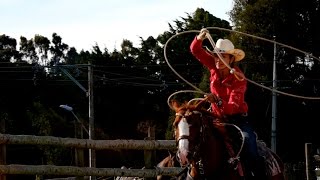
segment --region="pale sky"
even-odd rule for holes
[[[139,47],[139,35],[145,39],[150,36],[156,37],[160,34],[169,29],[168,22],[174,25],[173,21],[182,17],[187,17],[186,13],[192,14],[198,7],[210,12],[214,16],[226,20],[230,22],[229,17],[226,13],[232,9],[233,4],[233,0],[0,0],[0,5],[1,9],[0,13],[1,21],[0,35],[4,34],[16,39],[19,45],[20,35],[29,39],[33,38],[35,34],[43,35],[51,40],[54,32],[58,34],[62,39],[62,41],[71,47],[75,47],[79,51],[82,49],[91,51],[93,45],[98,44],[101,49],[108,48],[109,52],[115,48],[120,50],[120,45],[123,39],[127,39],[133,42],[135,47]]]

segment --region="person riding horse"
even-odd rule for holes
[[[218,111],[214,107],[212,113],[216,116],[221,116],[229,123],[233,123],[239,127],[243,131],[245,138],[244,148],[242,154],[243,155],[242,162],[244,162],[247,175],[251,175],[258,178],[260,180],[266,179],[264,164],[262,157],[259,156],[257,148],[256,135],[251,124],[248,122],[248,106],[245,100],[245,94],[247,87],[247,82],[240,68],[235,65],[235,63],[241,61],[245,56],[244,50],[239,49],[235,49],[233,43],[228,39],[218,39],[213,50],[206,49],[202,47],[203,41],[209,37],[211,37],[207,29],[203,28],[197,36],[195,37],[190,46],[190,50],[194,57],[210,70],[210,89],[211,93],[206,95],[206,97],[214,106],[218,107]]]
[[[220,121],[221,117],[214,116],[211,111],[208,111],[207,103],[207,98],[196,98],[182,104],[176,100],[171,100],[169,105],[171,109],[175,111],[175,118],[173,122],[174,137],[177,145],[176,157],[178,162],[184,169],[182,178],[189,180],[201,180],[205,179],[226,180],[226,179],[230,180],[257,179],[261,178],[258,176],[245,176],[242,164],[243,161],[236,161],[240,156],[243,149],[244,141],[244,136],[240,128],[233,124]],[[263,141],[258,141],[258,152],[261,157],[263,157],[265,164],[265,173],[268,180],[285,180],[284,171],[284,165],[279,156],[270,150]],[[234,154],[229,153],[230,147],[225,142],[225,138],[221,133],[220,127],[228,128],[228,133],[235,132],[238,134],[230,134],[239,136],[240,137],[233,136],[232,141],[241,140],[241,142],[233,143],[233,149]],[[166,163],[162,166],[169,166],[174,163]],[[167,158],[172,159],[172,156]],[[198,102],[195,104],[192,102]],[[235,166],[229,165],[234,164]]]

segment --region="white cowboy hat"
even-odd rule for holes
[[[245,56],[245,54],[243,50],[239,49],[235,49],[233,44],[230,40],[226,39],[218,39],[216,43],[216,45],[213,51],[207,48],[208,51],[213,54],[218,52],[219,53],[224,53],[233,55],[235,57],[235,61],[239,61],[243,59]]]

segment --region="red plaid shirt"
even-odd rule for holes
[[[244,99],[244,95],[247,87],[247,83],[246,79],[238,80],[234,75],[230,73],[226,78],[221,81],[219,75],[215,66],[214,59],[212,55],[202,47],[202,41],[195,38],[191,44],[190,49],[193,55],[205,66],[209,69],[210,73],[210,91],[215,94],[219,96],[222,100],[222,104],[220,107],[220,111],[225,115],[243,114],[248,112],[248,106]],[[237,67],[235,67],[235,70],[243,75],[242,71]]]

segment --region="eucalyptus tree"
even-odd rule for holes
[[[52,43],[53,45],[49,47],[49,49],[51,53],[52,57],[51,58],[50,65],[56,65],[65,61],[66,54],[69,49],[69,46],[66,44],[62,42],[62,38],[58,35],[56,34],[58,33],[53,33],[52,36]]]
[[[2,35],[0,35],[0,61],[3,62],[9,62],[13,61],[20,60],[19,57],[19,53],[16,48],[17,44],[17,43],[16,39],[12,38],[11,37],[4,34]]]
[[[22,56],[22,60],[26,61],[32,64],[38,63],[39,59],[39,58],[36,51],[33,39],[28,40],[28,39],[22,36],[20,38],[20,45],[19,52],[20,52]]]
[[[50,47],[50,43],[51,43],[49,39],[48,38],[38,34],[36,34],[33,39],[37,54],[40,56],[38,64],[43,65],[47,65],[49,61],[48,56],[49,49]]]
[[[122,43],[121,44],[121,49],[120,51],[123,56],[123,62],[121,62],[123,65],[130,66],[134,64],[137,60],[139,49],[133,46],[133,44],[130,40],[124,39]]]
[[[75,47],[71,47],[66,54],[66,64],[76,64],[79,59],[79,55],[80,56]]]

